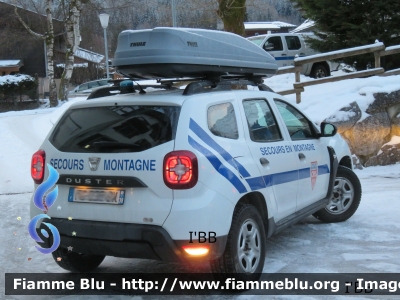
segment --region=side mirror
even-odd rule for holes
[[[330,137],[334,136],[337,132],[337,129],[335,125],[329,123],[323,122],[321,124],[321,137]]]
[[[275,47],[273,43],[267,43],[269,44],[264,44],[263,48],[265,49],[263,50],[269,51],[273,50]]]

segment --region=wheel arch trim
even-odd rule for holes
[[[260,215],[263,221],[265,232],[266,233],[268,233],[269,226],[269,220],[268,222],[269,214],[269,213],[265,197],[262,193],[257,191],[253,191],[246,194],[240,198],[235,207],[235,210],[238,205],[243,204],[250,204],[254,206],[256,208]],[[268,234],[266,235],[269,236]]]

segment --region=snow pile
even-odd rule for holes
[[[327,119],[328,122],[341,122],[349,120],[352,117],[356,116],[356,113],[353,111],[336,111],[335,114]]]
[[[30,174],[30,165],[32,154],[37,151],[52,127],[60,117],[73,103],[86,100],[87,97],[77,97],[67,102],[59,104],[59,107],[51,108],[0,113],[0,135],[1,139],[0,148],[0,170],[7,170],[7,172],[0,172],[0,194],[20,192],[28,192],[32,191],[32,180]]]
[[[345,80],[305,87],[305,91],[301,95],[301,103],[296,105],[296,94],[284,96],[288,101],[297,106],[311,118],[314,122],[320,123],[329,117],[335,115],[339,115],[339,118],[349,118],[345,114],[339,113],[340,109],[349,105],[349,103],[356,101],[360,108],[363,114],[360,121],[369,116],[365,111],[374,100],[373,94],[381,92],[389,93],[400,90],[400,75],[394,75],[385,77],[375,76],[367,78],[360,78]],[[264,80],[264,83],[277,92],[284,90],[293,89],[293,84],[295,81],[295,74],[284,74],[274,76]],[[315,79],[301,75],[301,82],[309,81]]]
[[[306,20],[300,25],[296,28],[293,30],[289,32],[291,33],[296,33],[304,30],[309,29],[315,25],[315,22],[313,20],[309,19]],[[311,31],[310,29],[309,31]]]
[[[398,144],[400,144],[400,136],[393,136],[390,141],[382,146],[382,148],[386,146],[394,146]],[[381,150],[376,154],[379,155],[384,151]]]
[[[20,74],[22,75],[8,75],[0,76],[0,86],[4,85],[17,84],[24,82],[28,82],[26,81],[33,82],[34,80],[34,78],[28,75],[24,75]]]

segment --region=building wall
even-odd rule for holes
[[[40,77],[45,77],[46,75],[44,40],[35,38],[25,29],[18,19],[14,12],[14,6],[0,1],[0,60],[15,59],[22,59],[24,64],[20,69],[20,73],[27,74],[34,77],[36,73]],[[46,30],[46,17],[32,12],[21,9],[18,9],[19,14],[32,30],[40,34],[44,33]],[[63,31],[63,23],[54,19],[54,28],[55,34]]]
[[[9,73],[16,73],[20,72],[19,69],[19,67],[0,67],[0,76],[9,75],[11,74]]]

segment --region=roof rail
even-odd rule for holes
[[[121,94],[128,93],[135,93],[137,90],[141,94],[145,93],[144,89],[148,88],[163,89],[167,90],[176,89],[176,88],[169,84],[144,84],[140,85],[136,83],[136,85],[132,84],[131,88],[129,89],[119,86],[121,85],[108,86],[97,89],[91,93],[89,95],[87,99],[88,100],[115,95],[121,93]]]
[[[271,88],[266,85],[262,83],[262,78],[257,78],[259,77],[253,78],[240,77],[236,78],[220,78],[219,80],[205,79],[198,81],[193,82],[187,85],[182,95],[191,95],[200,93],[204,93],[214,91],[231,90],[233,85],[236,87],[241,86],[245,86],[249,85],[258,87],[260,91],[264,91],[275,92]]]
[[[117,93],[135,93],[135,91],[139,91],[141,95],[145,93],[144,89],[151,87],[152,88],[159,88],[169,90],[178,89],[172,85],[177,82],[190,82],[184,90],[182,95],[189,95],[217,91],[225,91],[232,90],[233,85],[237,89],[241,86],[257,86],[260,91],[265,91],[274,92],[272,89],[263,83],[262,77],[238,76],[225,76],[194,78],[181,78],[157,79],[158,84],[145,84],[141,85],[134,79],[123,80],[132,82],[129,85],[123,84],[123,81],[115,81],[113,86],[100,88],[94,91],[88,96],[87,100],[114,95]]]

